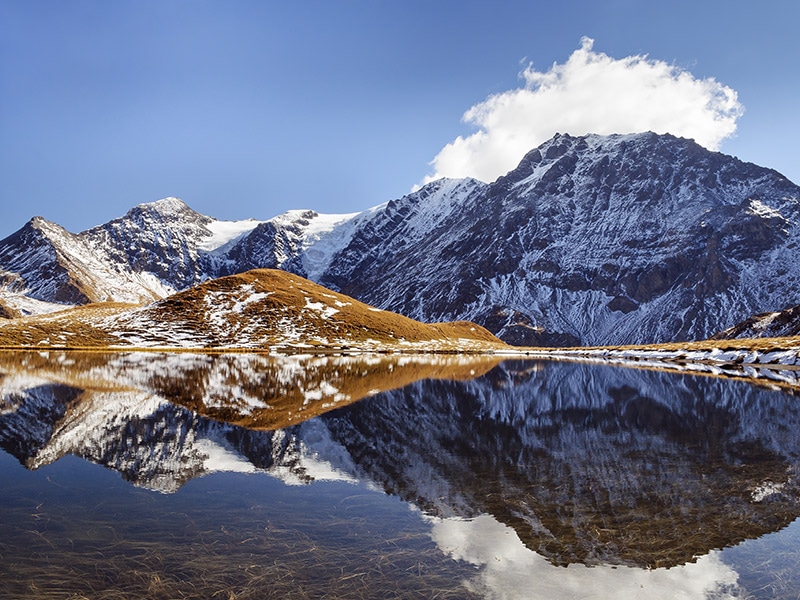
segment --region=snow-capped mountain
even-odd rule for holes
[[[22,304],[20,297],[73,304],[103,298],[128,301],[171,293],[210,278],[265,267],[288,270],[373,305],[427,322],[468,319],[483,325],[512,343],[554,345],[637,343],[706,338],[750,316],[800,302],[800,240],[800,188],[774,171],[706,150],[690,140],[646,133],[626,135],[572,137],[559,134],[528,154],[514,171],[490,184],[469,179],[437,181],[399,199],[353,215],[322,215],[311,210],[292,211],[266,221],[225,223],[197,214],[177,199],[138,206],[122,218],[75,236],[38,219],[0,243],[0,280],[6,305],[19,310],[42,311]]]
[[[0,242],[0,296],[10,308],[16,308],[26,314],[37,314],[88,302],[107,301],[140,303],[162,298],[207,280],[256,268],[278,268],[299,273],[320,272],[326,264],[326,256],[339,247],[327,233],[336,226],[352,220],[357,215],[320,215],[313,211],[291,211],[267,221],[222,221],[197,213],[178,198],[167,198],[155,202],[138,205],[122,217],[75,235],[40,217],[35,217],[21,229]]]
[[[123,217],[76,235],[40,217],[35,217],[19,231],[0,242],[0,264],[6,275],[1,278],[4,297],[9,304],[28,313],[38,313],[70,305],[101,301],[113,301],[139,303],[152,301],[190,286],[207,277],[203,269],[204,257],[237,236],[256,227],[257,221],[230,222],[218,221],[195,212],[178,199],[169,198],[135,207]],[[53,307],[39,306],[41,302],[62,305]]]
[[[335,257],[320,283],[376,305],[425,321],[464,318],[489,326],[502,337],[534,342],[538,338],[521,334],[537,326],[591,344],[702,339],[750,315],[800,301],[800,271],[791,267],[800,263],[800,189],[776,172],[707,151],[688,140],[650,134],[619,136],[556,137],[527,155],[516,170],[488,186],[469,182],[437,182],[386,207],[354,235],[347,247]]]

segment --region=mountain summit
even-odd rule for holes
[[[408,195],[354,215],[322,215],[312,210],[292,211],[265,221],[223,222],[198,214],[175,198],[138,206],[121,218],[77,235],[50,224],[36,227],[36,219],[0,243],[0,296],[9,311],[38,312],[52,307],[41,302],[77,304],[97,300],[136,302],[165,296],[209,279],[259,268],[281,268],[370,304],[426,322],[466,319],[477,322],[511,343],[538,345],[647,343],[705,338],[754,314],[800,304],[800,228],[800,188],[777,172],[704,149],[692,141],[668,135],[642,134],[601,136],[557,135],[526,155],[517,168],[489,185],[472,179],[435,181]]]

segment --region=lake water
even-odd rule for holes
[[[275,357],[248,354],[0,353],[0,598],[137,598],[550,598],[800,598],[800,402],[794,389],[731,379],[593,364],[458,357]]]

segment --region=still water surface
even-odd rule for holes
[[[736,380],[590,364],[449,357],[270,357],[261,355],[0,353],[0,598],[30,598],[786,598],[800,598],[800,407],[796,392]]]

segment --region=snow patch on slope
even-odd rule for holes
[[[225,251],[243,236],[249,233],[263,222],[253,219],[238,221],[224,221],[214,220],[205,227],[211,231],[211,236],[201,240],[197,245],[197,249],[207,252],[212,252],[221,253]]]
[[[10,293],[0,289],[0,298],[8,307],[17,311],[24,316],[46,314],[64,310],[71,307],[73,305],[68,305],[50,302],[41,301],[19,293]]]
[[[329,265],[334,255],[348,244],[357,226],[361,219],[356,219],[361,213],[339,214],[321,214],[317,213],[305,230],[303,240],[300,248],[302,257],[301,261],[308,278],[316,282]]]

